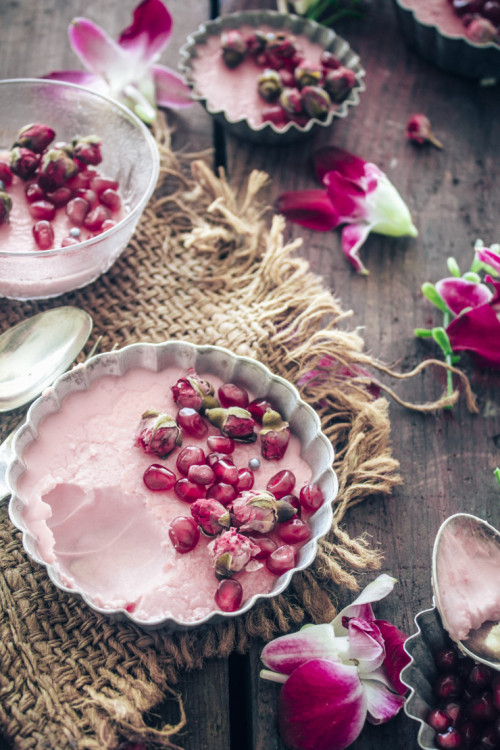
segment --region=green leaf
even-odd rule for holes
[[[440,327],[432,328],[432,337],[436,343],[440,346],[445,356],[452,356],[453,354],[448,336],[444,328]]]
[[[428,329],[424,329],[418,328],[414,330],[414,335],[420,338],[431,338],[432,336],[432,331]]]
[[[429,282],[426,282],[422,285],[421,290],[425,297],[444,313],[451,313],[451,311],[444,300],[439,293],[434,285]]]
[[[494,474],[497,480],[497,482],[499,485],[500,487],[500,468],[497,467],[494,471]]]
[[[456,260],[454,257],[450,257],[447,259],[447,263],[448,269],[451,275],[457,278],[459,278],[461,274],[460,269]]]

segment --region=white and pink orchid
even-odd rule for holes
[[[343,224],[342,239],[342,250],[357,272],[365,274],[369,273],[357,254],[371,232],[397,237],[407,236],[416,237],[418,233],[412,221],[409,209],[394,186],[383,172],[375,165],[337,147],[327,147],[317,151],[314,157],[316,175],[324,186],[323,190],[288,191],[277,197],[276,210],[292,221],[314,230],[329,231]]]
[[[382,599],[392,591],[395,579],[383,573],[367,586],[353,603],[345,608],[331,623],[305,626],[299,632],[279,637],[264,647],[261,657],[266,668],[261,671],[261,678],[283,683],[279,701],[279,716],[280,730],[284,743],[294,750],[344,750],[358,737],[366,720],[376,724],[385,722],[397,714],[404,702],[405,687],[400,679],[400,671],[410,660],[402,646],[407,637],[392,624],[375,618],[371,604]]]
[[[116,42],[102,28],[86,18],[78,17],[71,22],[69,29],[70,44],[87,70],[83,71],[76,70],[54,71],[44,77],[50,79],[71,82],[107,95],[122,102],[146,123],[150,124],[155,120],[158,106],[173,108],[183,108],[191,105],[190,91],[179,74],[157,63],[158,58],[171,37],[173,23],[171,15],[161,0],[144,0],[134,10],[132,24],[121,32]]]

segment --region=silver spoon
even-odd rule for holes
[[[70,306],[64,306],[40,313],[25,320],[0,335],[0,412],[7,412],[24,405],[33,400],[61,374],[68,368],[82,349],[90,336],[93,324],[91,316],[82,309]],[[0,446],[0,501],[11,492],[5,482],[6,470],[12,456],[12,445],[13,431]]]
[[[444,627],[449,633],[450,621],[455,619],[456,612],[470,603],[470,596],[480,590],[486,576],[485,567],[491,566],[489,572],[494,580],[487,594],[494,595],[495,586],[500,600],[500,532],[488,523],[477,517],[466,513],[459,513],[449,517],[441,526],[436,536],[433,550],[432,569],[432,582],[435,600]],[[488,620],[475,629],[471,629],[463,640],[454,639],[462,651],[478,661],[500,671],[500,620]],[[450,570],[454,578],[450,590]],[[447,595],[453,589],[453,595],[451,599]],[[460,558],[464,563],[459,566]]]

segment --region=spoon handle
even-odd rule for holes
[[[0,445],[0,502],[11,494],[11,490],[7,484],[6,477],[7,469],[12,457],[12,449],[13,437],[16,431],[15,428]]]

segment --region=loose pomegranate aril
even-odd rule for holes
[[[295,566],[296,557],[294,548],[286,544],[274,550],[266,559],[266,566],[270,572],[276,575],[280,575],[291,569]]]
[[[268,400],[262,399],[256,399],[249,403],[247,409],[255,420],[260,423],[262,422],[262,419],[267,410],[271,410],[272,406]]]
[[[46,250],[52,247],[54,240],[54,232],[50,221],[44,220],[38,220],[32,228],[33,237],[39,249]]]
[[[438,677],[434,685],[434,691],[437,696],[445,699],[457,697],[462,693],[462,683],[459,677],[453,674],[446,674]]]
[[[94,182],[98,177],[97,171],[92,169],[83,169],[77,173],[74,177],[70,178],[65,185],[75,191],[79,189],[86,189],[90,187],[97,192],[99,191],[94,186]]]
[[[495,726],[491,725],[490,726],[483,728],[480,733],[479,740],[479,745],[482,750],[498,750],[499,746],[498,740],[496,734]]]
[[[173,519],[170,525],[168,533],[174,547],[176,551],[182,554],[189,552],[197,545],[200,537],[200,532],[194,519],[190,517],[178,516]]]
[[[118,188],[118,182],[112,179],[103,177],[94,171],[93,174],[86,187],[90,187],[99,195],[107,190],[111,190],[116,191]]]
[[[193,465],[189,467],[187,475],[188,480],[196,484],[205,485],[212,484],[215,480],[215,475],[213,469],[206,464],[201,465]]]
[[[212,466],[213,470],[218,481],[233,485],[237,485],[239,476],[238,475],[238,469],[228,457],[218,459]]]
[[[92,210],[98,205],[99,201],[98,195],[95,191],[90,188],[81,188],[76,191],[76,195],[86,200],[89,204]]]
[[[189,434],[195,437],[200,438],[204,437],[208,431],[208,424],[199,413],[199,412],[192,408],[188,407],[184,407],[179,410],[176,419],[178,425]]]
[[[492,688],[493,702],[496,710],[500,712],[500,676],[496,676],[492,682]]]
[[[227,408],[234,406],[246,409],[249,403],[248,393],[242,388],[232,383],[224,383],[218,390],[218,397],[220,404],[223,408]]]
[[[106,189],[100,193],[99,198],[102,204],[109,208],[113,212],[118,211],[121,207],[121,199],[118,193],[114,190],[110,189]]]
[[[439,732],[443,732],[448,729],[451,725],[451,721],[449,717],[444,710],[438,709],[434,709],[429,713],[427,718],[427,722],[435,731]]]
[[[205,456],[204,452],[200,447],[192,445],[186,445],[179,453],[177,457],[176,464],[177,469],[187,477],[189,467],[193,465],[200,465],[205,463]]]
[[[216,482],[208,488],[206,495],[207,498],[216,500],[225,506],[234,501],[237,495],[237,490],[233,485],[222,482]]]
[[[253,536],[249,536],[249,539],[255,544],[260,547],[260,552],[254,556],[256,560],[262,560],[267,559],[272,552],[278,548],[277,543],[271,538],[266,536],[258,537]]]
[[[44,200],[46,196],[43,190],[40,185],[36,182],[32,182],[27,184],[25,188],[25,192],[26,200],[31,203],[38,201]]]
[[[220,453],[225,454],[232,454],[235,449],[235,443],[231,438],[220,435],[212,435],[207,438],[207,444],[211,451]]]
[[[80,197],[75,197],[68,202],[65,210],[68,217],[74,225],[79,226],[83,224],[85,218],[90,210],[90,204],[84,199]]]
[[[226,579],[221,580],[215,594],[215,601],[217,605],[222,611],[231,612],[238,610],[241,604],[243,595],[243,590],[241,584],[235,579],[226,578]]]
[[[462,721],[463,715],[463,707],[461,704],[454,701],[445,703],[443,709],[449,718],[451,726],[456,727]]]
[[[143,475],[144,484],[152,491],[164,491],[172,489],[177,480],[176,475],[169,469],[160,464],[151,464],[145,471]]]
[[[0,180],[5,184],[3,185],[8,186],[12,183],[13,177],[13,173],[8,164],[0,160]]]
[[[101,233],[102,233],[115,226],[116,226],[116,222],[115,221],[111,219],[106,219],[103,223],[101,227]]]
[[[81,240],[71,236],[66,236],[68,237],[63,238],[61,242],[61,247],[65,247],[72,246],[79,244]]]
[[[95,208],[91,209],[85,217],[83,221],[84,226],[91,231],[96,231],[100,230],[104,222],[110,218],[110,214],[109,209],[102,205],[97,205]]]
[[[49,222],[54,219],[56,210],[53,204],[46,200],[37,200],[30,204],[29,208],[31,216],[35,219],[45,220]]]
[[[460,728],[460,733],[464,742],[464,747],[468,748],[473,746],[473,743],[478,739],[479,735],[479,727],[472,721],[468,720],[461,723]]]
[[[295,515],[294,517],[287,521],[278,524],[276,527],[277,532],[281,540],[289,544],[307,541],[311,536],[311,530],[308,524]]]
[[[66,186],[62,186],[53,192],[47,193],[46,198],[57,208],[64,206],[74,197],[74,193],[71,189]]]
[[[452,748],[461,748],[463,747],[461,734],[455,728],[451,727],[443,733],[436,733],[436,743],[439,748],[447,749]]]
[[[290,470],[284,469],[273,475],[267,484],[266,489],[274,495],[278,499],[292,492],[296,482],[295,475]]]
[[[211,466],[213,467],[214,464],[221,459],[226,458],[227,454],[215,452],[212,452],[207,455],[206,459],[206,463]]]
[[[467,716],[472,720],[476,722],[486,723],[494,720],[496,713],[491,693],[489,691],[485,691],[469,702],[466,707]]]
[[[301,488],[299,495],[300,502],[303,507],[308,510],[315,511],[324,504],[325,500],[321,487],[319,485],[311,483]]]
[[[251,489],[254,485],[255,478],[254,474],[251,470],[246,468],[238,469],[238,480],[236,484],[237,493]]]
[[[475,664],[469,674],[466,685],[471,692],[476,693],[485,689],[490,684],[492,676],[491,670],[485,664]]]
[[[456,650],[452,648],[445,649],[442,649],[435,654],[434,659],[437,669],[444,673],[453,673],[457,670],[458,664],[458,655]]]
[[[186,502],[190,503],[202,498],[205,497],[205,489],[202,485],[191,482],[186,478],[182,478],[177,481],[174,486],[174,491],[178,498]]]

